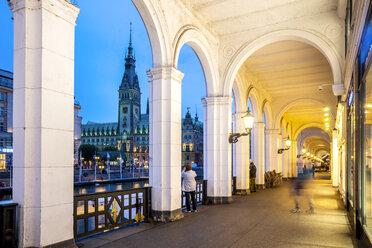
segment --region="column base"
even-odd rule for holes
[[[209,197],[208,195],[208,204],[228,204],[232,203],[232,198],[231,196],[225,197]]]
[[[264,184],[258,184],[256,185],[257,189],[262,190],[260,189],[265,189],[266,188]]]
[[[239,195],[249,195],[251,193],[250,190],[251,189],[236,189],[236,194]]]
[[[70,239],[68,240],[67,240],[53,244],[45,246],[42,247],[44,248],[75,248],[79,247],[75,245],[75,243],[74,239]]]
[[[184,216],[182,209],[175,209],[177,210],[167,211],[152,210],[152,215],[155,222],[163,222],[165,223],[175,221],[183,218]]]

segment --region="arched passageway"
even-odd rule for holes
[[[335,4],[324,5],[320,14],[319,2],[309,4],[306,9],[301,1],[296,1],[297,12],[288,3],[281,6],[271,2],[268,7],[289,8],[288,15],[279,14],[276,25],[272,25],[261,3],[252,13],[258,14],[263,23],[257,23],[238,0],[232,8],[219,1],[212,6],[184,1],[133,1],[145,24],[150,40],[153,58],[153,67],[148,71],[150,93],[149,98],[150,152],[152,185],[153,215],[156,221],[167,221],[182,218],[180,206],[180,195],[181,119],[181,85],[183,74],[177,67],[179,53],[184,44],[190,45],[197,54],[204,72],[206,84],[206,96],[203,101],[204,107],[204,173],[208,182],[208,200],[212,203],[231,203],[231,150],[228,142],[231,129],[231,93],[234,89],[236,115],[245,113],[250,98],[255,119],[251,142],[252,158],[258,167],[257,184],[264,188],[264,171],[270,169],[282,173],[285,178],[296,177],[298,143],[295,137],[306,127],[322,127],[332,129],[335,120],[324,121],[323,108],[329,107],[328,116],[335,117],[336,95],[344,94],[342,79],[343,57],[343,20],[335,17]],[[79,9],[67,1],[55,0],[34,1],[20,0],[10,0],[10,5],[14,15],[16,39],[15,55],[15,96],[20,104],[15,106],[15,112],[22,113],[15,118],[15,153],[20,154],[15,163],[19,165],[20,176],[25,176],[25,186],[29,185],[32,172],[44,177],[34,187],[25,187],[18,192],[20,204],[25,206],[22,219],[26,226],[36,222],[44,223],[46,213],[57,212],[64,216],[71,215],[72,193],[68,192],[56,199],[50,190],[60,191],[59,187],[43,187],[56,184],[43,176],[49,173],[61,175],[59,179],[67,182],[72,150],[72,122],[74,59],[74,26]],[[37,235],[21,233],[21,238],[26,246],[44,246],[62,241],[71,241],[72,230],[50,235],[45,229],[54,230],[58,219],[51,218],[42,229],[42,240]],[[324,27],[308,20],[317,20],[319,14],[331,23],[336,31],[322,36]],[[227,28],[216,10],[222,11],[221,4],[230,18],[226,22],[239,24]],[[248,149],[242,148],[240,162],[246,161],[250,155]],[[33,204],[44,210],[42,216],[31,214]],[[312,149],[319,154],[324,152],[323,147],[311,145]],[[71,228],[71,218],[66,218],[65,229]],[[60,140],[64,147],[53,146],[55,140]],[[26,204],[27,195],[38,195]],[[38,22],[28,22],[31,16],[42,21]],[[52,157],[51,147],[58,150],[58,154]],[[241,187],[242,192],[249,192],[249,186]],[[318,91],[320,83],[324,86],[322,91]],[[236,16],[237,9],[243,16]],[[31,49],[39,49],[36,54]],[[30,60],[25,61],[26,53]],[[255,7],[256,1],[249,7]],[[294,21],[290,23],[284,17]]]
[[[239,89],[247,95],[244,101],[253,100],[252,107],[255,117],[255,123],[252,133],[251,151],[253,155],[253,160],[259,169],[256,181],[257,185],[264,185],[264,172],[272,170],[282,173],[283,178],[292,178],[298,176],[298,156],[302,150],[297,148],[303,145],[303,141],[296,139],[303,129],[311,127],[320,127],[330,134],[329,127],[334,125],[335,109],[331,107],[336,105],[336,97],[332,96],[332,87],[325,87],[320,91],[318,86],[320,81],[325,85],[331,85],[335,77],[339,77],[336,64],[330,65],[329,58],[324,56],[324,51],[320,50],[318,46],[313,46],[306,42],[288,37],[271,42],[258,44],[245,59],[236,75],[234,92]],[[286,145],[291,142],[290,146]]]

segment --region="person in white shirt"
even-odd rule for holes
[[[192,169],[192,168],[191,164],[187,164],[183,169],[182,176],[182,191],[184,191],[186,198],[186,200],[187,212],[191,212],[190,201],[190,195],[191,197],[193,208],[193,212],[197,212],[196,205],[195,190],[196,192],[196,184],[195,177],[198,175]]]

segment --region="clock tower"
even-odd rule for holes
[[[118,146],[121,151],[132,153],[133,151],[134,135],[136,131],[136,126],[140,119],[140,110],[141,112],[140,104],[141,94],[137,74],[135,70],[135,57],[133,51],[131,33],[132,35],[132,25],[130,22],[130,36],[128,50],[125,57],[125,68],[123,77],[118,91],[119,95],[118,128],[118,137],[119,135]]]

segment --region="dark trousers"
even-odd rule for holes
[[[187,211],[191,211],[190,204],[190,195],[191,197],[193,207],[193,211],[197,210],[196,209],[196,204],[195,191],[190,191],[192,192],[185,192],[186,199],[186,203]]]
[[[255,183],[256,179],[257,178],[250,178],[250,191],[252,192],[256,192],[256,181]]]

